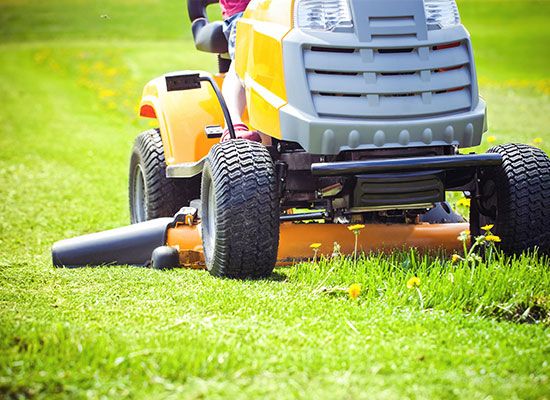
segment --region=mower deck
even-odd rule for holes
[[[362,252],[377,251],[388,251],[413,247],[424,251],[431,250],[456,251],[461,249],[462,244],[457,238],[462,231],[469,229],[469,223],[426,224],[368,224],[361,232],[358,238],[358,251]],[[347,225],[337,224],[306,224],[282,223],[280,229],[280,237],[277,266],[284,266],[302,260],[312,258],[313,252],[310,246],[313,242],[321,243],[319,250],[319,255],[331,256],[335,242],[339,243],[341,254],[352,254],[354,250],[355,240],[353,233],[348,230]],[[168,229],[166,244],[179,249],[181,267],[200,269],[205,268],[200,224],[194,225],[182,225]]]

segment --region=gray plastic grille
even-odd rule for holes
[[[421,46],[402,48],[387,47],[365,48],[325,47],[313,46],[305,47],[303,55],[309,87],[317,114],[324,116],[382,118],[401,118],[430,116],[472,109],[472,69],[467,41],[428,46]]]

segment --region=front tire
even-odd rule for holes
[[[245,140],[231,140],[218,144],[212,148],[205,163],[202,176],[201,211],[203,247],[208,271],[215,276],[241,279],[250,278],[264,278],[271,274],[276,263],[279,239],[279,204],[276,175],[273,162],[266,148],[260,144]]]
[[[550,158],[540,149],[525,144],[506,144],[491,148],[487,152],[501,154],[503,159],[501,166],[484,170],[480,177],[480,198],[475,208],[479,213],[479,219],[480,225],[491,224],[495,225],[493,232],[501,238],[501,247],[507,254],[516,254],[536,248],[544,254],[550,254]]]
[[[146,221],[157,218],[174,216],[181,207],[189,205],[190,200],[200,198],[200,176],[182,179],[166,178],[166,164],[161,136],[158,129],[153,129],[142,133],[136,138],[131,157],[129,175],[129,205],[132,224]]]

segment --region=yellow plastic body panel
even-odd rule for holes
[[[208,125],[224,125],[223,113],[213,90],[207,82],[203,82],[202,87],[198,89],[168,92],[166,88],[165,76],[151,80],[144,88],[140,106],[140,115],[146,117],[157,118],[163,143],[167,165],[196,162],[208,154],[211,147],[220,141],[218,139],[207,139],[204,128]],[[211,75],[202,71],[184,71],[181,73],[199,73],[203,75]],[[220,87],[223,81],[223,76],[216,76],[215,79]]]
[[[442,250],[448,252],[456,252],[461,250],[463,245],[457,238],[462,231],[469,229],[469,223],[450,223],[448,224],[368,224],[360,233],[358,240],[358,248],[360,252],[381,251],[387,252],[414,247],[421,251]],[[355,235],[349,231],[347,225],[339,224],[306,224],[282,223],[280,229],[280,238],[277,265],[282,266],[313,257],[313,253],[310,246],[313,241],[323,243],[318,253],[327,256],[332,254],[334,241],[339,242],[342,254],[353,254],[355,243]],[[177,246],[180,254],[180,262],[182,266],[194,268],[204,267],[204,259],[200,224],[189,226],[183,225],[168,230],[166,245]]]
[[[283,65],[282,42],[284,38],[292,28],[292,20],[293,0],[253,0],[238,23],[237,30],[236,70],[246,87],[248,110],[250,117],[250,126],[270,136],[277,138],[281,138],[281,133],[279,117],[279,109],[287,103],[287,99]]]

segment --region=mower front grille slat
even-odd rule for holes
[[[471,105],[471,93],[469,89],[460,90],[431,94],[431,99],[427,104],[423,99],[422,94],[400,95],[386,95],[358,96],[345,96],[313,94],[313,101],[318,114],[326,116],[339,116],[379,118],[399,117],[425,116],[469,109]]]
[[[338,86],[334,85],[334,74],[312,72],[308,74],[308,81],[311,92],[316,93],[353,94],[367,95],[368,94],[402,94],[411,93],[434,92],[460,88],[468,86],[471,84],[470,74],[467,68],[463,67],[439,73],[432,73],[429,80],[423,80],[420,72],[404,75],[379,75],[372,82],[363,74],[347,75],[335,76],[338,81]]]
[[[321,116],[360,118],[395,118],[426,117],[467,110],[471,109],[473,102],[472,93],[475,89],[468,45],[467,41],[452,43],[444,43],[426,46],[360,48],[346,47],[327,47],[313,46],[304,48],[303,53],[308,85],[316,112]]]
[[[387,73],[413,72],[423,70],[446,69],[464,65],[469,63],[469,56],[467,48],[463,44],[462,46],[438,50],[426,49],[428,56],[423,58],[419,51],[415,50],[409,53],[387,53],[371,50],[373,49],[359,50],[349,53],[341,53],[336,56],[332,53],[308,50],[304,51],[304,60],[306,69],[311,70],[324,71],[364,73],[364,72]]]

